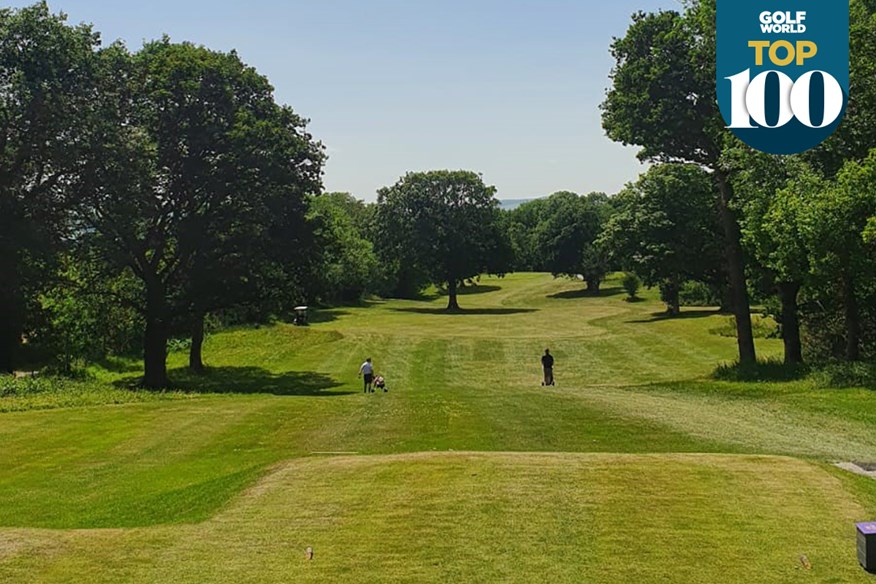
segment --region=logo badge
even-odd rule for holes
[[[849,81],[849,2],[830,2],[823,0],[717,0],[717,97],[720,110],[728,128],[741,140],[753,148],[772,154],[795,154],[813,148],[829,137],[842,121],[848,101]]]

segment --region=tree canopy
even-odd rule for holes
[[[395,252],[396,257],[421,269],[433,283],[447,285],[449,295],[447,310],[459,310],[457,291],[460,282],[486,272],[501,274],[509,270],[511,261],[510,244],[500,226],[498,202],[495,198],[495,188],[485,185],[481,177],[474,172],[441,170],[406,174],[395,185],[378,190],[377,222],[381,235]]]
[[[703,0],[689,4],[684,12],[666,11],[636,14],[625,36],[614,40],[611,49],[616,65],[611,75],[612,85],[602,106],[604,127],[609,137],[624,144],[640,146],[639,157],[644,160],[694,163],[710,169],[717,188],[721,224],[724,232],[724,250],[737,331],[737,339],[740,361],[749,364],[756,360],[740,231],[728,169],[722,159],[726,144],[731,140],[717,105],[715,81],[715,0]]]
[[[617,212],[609,220],[601,237],[603,244],[617,264],[640,275],[647,286],[659,286],[671,314],[680,313],[679,294],[681,284],[687,280],[707,281],[722,269],[715,188],[708,174],[699,167],[691,164],[664,164],[653,167],[617,195]]]

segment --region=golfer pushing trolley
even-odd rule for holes
[[[554,358],[550,353],[549,349],[545,349],[545,352],[541,359],[544,375],[544,379],[541,386],[555,386],[553,372]]]

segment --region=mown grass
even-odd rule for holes
[[[55,410],[8,412],[0,420],[0,581],[186,582],[385,581],[791,582],[804,575],[797,568],[799,553],[808,554],[817,581],[858,581],[850,522],[876,517],[876,481],[847,476],[827,465],[832,460],[876,461],[876,395],[864,388],[827,388],[813,377],[759,382],[713,375],[717,366],[733,362],[736,341],[710,332],[727,318],[710,309],[686,309],[681,318],[667,319],[653,291],[644,291],[642,303],[626,303],[614,280],[598,298],[580,294],[580,284],[536,273],[489,280],[462,298],[462,314],[444,314],[442,298],[383,302],[319,312],[310,327],[278,326],[232,330],[210,336],[206,345],[207,377],[186,374],[184,353],[172,354],[169,365],[178,393],[157,396],[129,389],[138,375],[132,362],[93,371],[94,394],[132,396],[128,403],[63,401],[56,392]],[[387,378],[390,393],[363,395],[355,371],[367,355]],[[546,346],[556,356],[557,387],[541,388],[539,358]],[[766,360],[780,355],[781,341],[758,338],[758,350]],[[303,546],[315,545],[317,560],[304,563]]]

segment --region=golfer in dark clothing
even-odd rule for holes
[[[544,373],[544,381],[542,382],[542,386],[551,386],[555,385],[553,377],[553,372],[554,358],[550,354],[549,349],[545,349],[545,354],[541,357]]]

